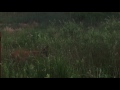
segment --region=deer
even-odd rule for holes
[[[35,58],[36,57],[48,57],[48,48],[50,47],[46,46],[40,50],[31,50],[21,49],[17,49],[12,52],[11,53],[11,57],[12,59],[18,61],[16,62],[20,62],[27,61],[29,58],[31,56]]]

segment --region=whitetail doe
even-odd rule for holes
[[[32,50],[20,49],[14,50],[11,54],[11,58],[17,61],[24,61],[28,60],[28,59],[30,56],[35,57],[48,57],[48,46],[45,46],[45,47],[40,50],[41,51],[36,50]]]

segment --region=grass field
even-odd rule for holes
[[[44,25],[39,22],[23,23],[9,24],[1,25],[2,39],[2,77],[5,78],[119,78],[120,76],[120,23],[119,19],[117,19],[113,17],[100,22],[97,24],[88,22],[87,24],[83,22],[75,22],[74,20],[68,21],[60,21],[60,20],[56,23],[57,22],[53,21],[49,24]],[[42,55],[42,49],[47,46],[48,46],[47,50],[48,56],[44,56],[38,55],[39,56],[30,55],[32,56],[27,56],[26,51],[40,51]],[[23,50],[22,54],[20,54],[19,58],[15,58],[15,57],[20,51],[21,50]],[[16,53],[14,53],[14,57],[12,57],[12,53],[14,52],[18,50]],[[97,22],[95,18],[95,21],[93,18],[93,21]]]

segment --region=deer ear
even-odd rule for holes
[[[43,48],[41,53],[45,55],[47,58],[48,56],[48,50],[49,46],[48,45]]]
[[[48,49],[50,47],[48,45],[44,48]]]
[[[44,50],[48,50],[49,46],[47,46],[49,45],[45,46],[41,49]]]

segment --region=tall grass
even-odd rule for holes
[[[18,28],[13,28],[14,32],[11,33],[7,31],[3,30],[2,33],[2,62],[3,60],[2,67],[2,77],[7,78],[11,78],[9,77],[16,78],[65,78],[116,78],[120,77],[120,46],[119,48],[120,43],[120,39],[119,32],[120,34],[119,20],[109,18],[99,24],[99,27],[90,26],[86,27],[83,22],[77,23],[73,20],[74,21],[70,21],[64,22],[58,25],[54,22],[46,26],[30,27],[25,28],[21,26],[19,31]],[[25,62],[18,63],[14,61],[11,57],[11,52],[19,48],[23,49],[34,50],[38,50],[47,45],[49,46],[49,56],[47,57],[31,57]],[[59,22],[61,22],[60,19]]]

